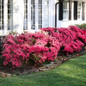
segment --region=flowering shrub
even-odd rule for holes
[[[21,61],[23,61],[25,60],[25,54],[24,54],[22,50],[21,52],[21,49],[19,45],[18,43],[17,45],[17,42],[14,36],[10,35],[8,35],[4,41],[5,44],[3,45],[4,49],[4,51],[2,53],[4,58],[2,59],[5,59],[3,63],[5,65],[9,64],[11,62],[13,66],[16,65],[14,66],[19,67],[21,65]],[[22,59],[23,60],[21,60],[21,59]]]
[[[71,26],[68,28],[49,28],[51,27],[45,28],[40,29],[43,31],[39,32],[33,33],[28,33],[22,34],[18,36],[8,35],[4,40],[3,51],[2,53],[3,57],[2,57],[4,60],[3,64],[6,65],[12,65],[15,69],[15,67],[19,67],[24,64],[31,63],[35,64],[33,65],[37,65],[41,64],[46,61],[53,61],[57,56],[59,51],[63,52],[67,54],[76,52],[80,52],[80,51],[86,42],[86,30],[82,30],[75,26]]]
[[[47,28],[41,28],[41,30],[47,32],[48,34],[49,35],[50,35],[58,39],[58,34],[59,36],[58,29],[57,28],[53,28],[49,27]]]
[[[86,30],[83,30],[83,34],[85,35],[85,41],[86,39]],[[86,45],[86,42],[85,43]]]
[[[48,32],[48,34],[54,37],[61,43],[61,48],[62,46],[61,50],[62,48],[62,52],[66,52],[68,54],[69,53],[78,52],[83,48],[81,47],[85,45],[78,39],[76,34],[72,29],[68,28],[57,28],[59,29],[55,28],[42,28],[41,30]],[[73,28],[74,30],[76,29],[74,28]],[[71,27],[72,27],[72,26],[71,25]],[[82,32],[83,32],[83,31],[82,30]]]
[[[84,43],[86,43],[86,30],[82,30],[76,26],[70,26],[71,30],[74,32],[75,32],[77,38],[80,40]]]
[[[3,64],[6,65],[12,64],[13,67],[21,67],[19,66],[23,65],[23,63],[27,63],[31,62],[36,65],[41,64],[46,61],[53,61],[57,56],[58,52],[60,49],[60,44],[56,39],[55,37],[49,36],[42,33],[38,33],[40,32],[32,34],[30,33],[22,34],[18,36],[9,35],[5,38],[3,48],[4,46],[3,55],[4,60]]]
[[[85,45],[81,42],[81,41],[77,39],[75,32],[74,32],[69,28],[60,28],[62,29],[58,29],[59,35],[59,39],[62,44],[62,47],[65,47],[63,49],[65,50],[62,50],[68,54],[69,53],[77,52],[81,52],[79,51],[83,48],[81,47]]]

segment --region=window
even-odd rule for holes
[[[85,3],[84,2],[80,2],[74,1],[74,19],[77,20],[84,20],[85,18]]]
[[[82,16],[81,18],[82,14],[82,8],[81,10],[82,6],[82,3],[79,3],[78,1],[78,8],[77,19],[80,20],[81,20]]]
[[[38,27],[39,29],[42,28],[42,0],[38,0]]]
[[[24,0],[24,30],[28,30],[28,21],[30,20],[28,20],[30,17],[31,26],[31,30],[35,30],[36,29],[37,31],[38,28],[42,28],[42,0],[31,0],[31,2],[28,2],[30,0]],[[29,14],[27,13],[30,13],[31,17],[27,15]],[[29,6],[28,3],[31,3],[29,4],[32,6],[28,7]],[[28,11],[29,9],[30,7],[30,12]]]
[[[3,30],[4,28],[4,0],[0,0],[0,30]]]
[[[28,30],[28,0],[24,0],[24,28],[22,29],[27,30]]]
[[[13,28],[13,1],[12,0],[8,0],[8,30],[12,30]]]
[[[69,11],[68,2],[63,2],[63,18],[64,20],[68,20],[69,16],[69,12],[68,9]]]
[[[31,29],[34,30],[35,30],[35,28],[36,24],[35,26],[36,19],[35,21],[36,18],[34,17],[38,16],[38,28],[42,28],[42,0],[38,0],[38,4],[37,2],[38,8],[37,7],[38,13],[38,15],[36,15],[35,11],[36,13],[36,7],[35,3],[36,5],[35,0],[31,0]]]

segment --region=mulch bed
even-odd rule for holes
[[[86,52],[86,48],[85,50],[80,52],[81,53],[75,53],[70,55],[64,56],[58,56],[58,58],[53,62],[49,62],[51,63],[44,64],[39,67],[35,67],[31,65],[26,66],[18,68],[16,68],[14,69],[7,66],[0,65],[0,77],[7,77],[11,76],[15,75],[13,76],[18,75],[22,75],[31,73],[36,72],[46,71],[52,69],[53,69],[60,65],[66,61],[72,58],[74,58],[82,55]]]

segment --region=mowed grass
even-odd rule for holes
[[[86,86],[86,54],[83,54],[85,55],[75,58],[74,58],[64,63],[58,67],[54,69],[48,71],[37,73],[30,74],[17,76],[14,76],[6,78],[0,78],[0,86]]]

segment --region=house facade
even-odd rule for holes
[[[25,31],[32,32],[39,31],[39,28],[48,27],[68,27],[70,25],[85,23],[86,23],[86,0],[63,0],[65,1],[59,0],[0,0],[0,35],[5,35],[12,31],[16,32],[21,33]]]

